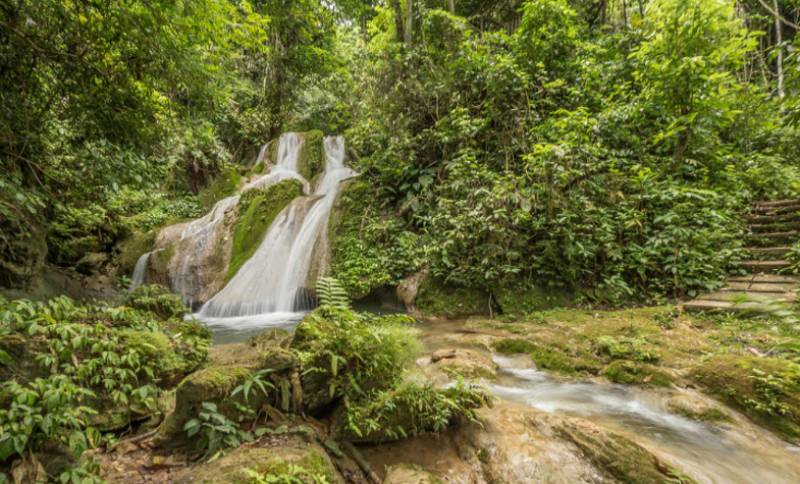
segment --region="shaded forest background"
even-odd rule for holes
[[[440,0],[339,1],[151,0],[10,0],[0,4],[0,286],[26,286],[48,265],[74,268],[89,252],[115,254],[119,243],[137,233],[203,214],[227,180],[251,163],[260,145],[286,131],[315,129],[347,136],[350,162],[362,175],[347,191],[344,202],[354,216],[344,224],[331,270],[351,294],[362,294],[427,266],[437,279],[452,286],[513,293],[540,287],[577,294],[584,301],[607,304],[684,295],[716,286],[741,257],[742,211],[753,199],[796,196],[800,190],[798,159],[800,107],[799,4],[798,0],[504,1]]]

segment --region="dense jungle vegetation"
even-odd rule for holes
[[[200,214],[216,192],[205,188],[252,161],[259,145],[287,130],[320,130],[347,135],[351,163],[362,173],[362,188],[351,195],[353,208],[363,208],[358,235],[342,233],[333,271],[353,295],[392,282],[423,266],[447,284],[497,293],[541,287],[569,290],[588,302],[607,303],[682,295],[718,284],[725,271],[735,267],[742,228],[738,213],[752,199],[786,196],[797,193],[798,58],[796,40],[797,2],[692,0],[571,2],[564,0],[476,2],[467,1],[317,2],[312,1],[82,2],[15,0],[2,5],[2,189],[0,193],[0,282],[6,286],[27,285],[46,265],[94,268],[92,261],[79,264],[86,253],[108,253],[129,234]]]
[[[302,416],[331,420],[332,434],[317,438],[327,456],[303,454],[302,466],[281,461],[268,469],[242,468],[242,482],[334,482],[329,456],[342,454],[336,442],[377,444],[444,429],[455,422],[474,422],[489,396],[462,377],[446,388],[408,378],[407,367],[421,351],[408,317],[355,311],[349,302],[397,285],[413,274],[426,273],[416,302],[430,314],[455,317],[477,314],[524,315],[537,325],[564,323],[537,311],[563,306],[604,309],[661,304],[717,288],[745,259],[746,211],[755,200],[800,198],[800,0],[3,0],[0,11],[0,482],[95,482],[98,463],[85,452],[118,445],[118,436],[136,426],[161,444],[192,444],[193,459],[214,460],[245,443],[286,434],[257,424],[260,420],[290,421],[302,436],[316,431],[293,424]],[[159,228],[200,216],[251,173],[262,145],[289,131],[344,135],[348,164],[360,174],[345,184],[330,221],[330,278],[320,278],[319,305],[292,333],[273,331],[251,339],[241,354],[211,354],[211,336],[176,295],[155,284],[124,292],[135,258],[151,249]],[[597,376],[622,383],[670,386],[680,371],[695,372],[689,380],[721,398],[733,399],[722,375],[734,375],[745,396],[731,404],[794,440],[800,433],[800,354],[796,320],[783,314],[778,326],[727,320],[720,330],[706,320],[686,322],[671,312],[645,313],[634,322],[579,332],[569,341],[511,326],[492,352],[529,355],[539,367],[570,375]],[[242,217],[266,228],[301,187],[284,181],[282,193],[254,192],[242,197]],[[83,282],[103,275],[108,301],[78,301],[39,288],[54,272]],[[663,359],[653,342],[676,326],[690,341],[701,326],[712,336]],[[240,226],[232,239],[238,254],[226,277],[231,279],[260,242],[250,224]],[[745,340],[759,381],[733,357],[710,352],[714,344],[739,349]],[[794,245],[791,271],[800,272],[800,245]],[[673,373],[654,369],[661,357]]]

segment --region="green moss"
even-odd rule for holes
[[[537,350],[537,346],[529,341],[522,339],[509,338],[501,340],[494,344],[494,349],[499,353],[508,355],[511,354],[520,354],[531,353]]]
[[[231,258],[226,277],[226,281],[231,279],[248,259],[255,253],[275,218],[291,201],[302,194],[302,183],[297,180],[286,180],[261,190],[249,190],[242,195],[239,205],[239,214],[234,231]]]
[[[533,312],[568,306],[571,302],[572,298],[570,294],[565,290],[557,288],[531,287],[503,287],[494,292],[494,296],[503,314],[510,315],[521,315],[528,314]]]
[[[697,410],[680,404],[670,403],[669,408],[671,412],[681,415],[692,420],[704,422],[731,422],[732,418],[728,413],[717,407],[710,407]]]
[[[641,446],[621,435],[605,431],[582,422],[567,422],[556,429],[561,436],[574,443],[597,468],[614,479],[626,483],[635,483],[639,484],[673,482],[689,483],[693,481],[678,474]]]
[[[707,391],[723,399],[763,425],[794,441],[800,440],[800,365],[782,359],[763,357],[728,355],[720,355],[711,358],[691,371],[690,377]]]
[[[130,274],[133,270],[136,263],[141,255],[152,250],[155,243],[156,235],[155,231],[143,232],[137,231],[118,244],[117,249],[119,255],[117,257],[117,264],[121,273]]]
[[[485,292],[475,289],[447,286],[432,278],[426,278],[420,286],[416,302],[417,308],[425,314],[455,319],[473,315],[482,315],[489,313],[489,296]]]
[[[323,173],[325,166],[325,158],[323,141],[324,135],[322,131],[316,130],[303,133],[303,142],[298,159],[298,171],[304,178],[310,182],[319,174]]]
[[[202,205],[206,208],[210,208],[219,200],[236,192],[239,186],[241,180],[241,176],[235,166],[231,165],[224,169],[220,175],[207,187],[197,195]]]
[[[611,381],[616,383],[634,385],[649,385],[666,387],[671,385],[671,380],[669,376],[652,366],[626,360],[617,360],[608,365],[603,372],[603,375]]]
[[[570,375],[578,373],[597,374],[602,367],[601,363],[585,357],[578,353],[563,348],[556,344],[538,344],[529,340],[511,338],[501,340],[494,344],[495,351],[504,354],[528,354],[539,369]]]
[[[633,338],[629,337],[623,337],[617,338],[610,336],[600,336],[595,341],[594,345],[599,354],[608,356],[614,359],[629,359],[641,362],[653,362],[658,361],[659,357],[658,353],[651,349],[647,348],[647,342],[644,338],[640,337]]]

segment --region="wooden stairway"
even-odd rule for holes
[[[795,303],[800,282],[796,277],[780,273],[790,265],[786,258],[792,244],[800,238],[800,199],[755,202],[748,217],[749,229],[747,251],[751,259],[743,262],[742,266],[749,274],[742,276],[733,276],[728,279],[726,286],[715,292],[701,295],[697,298],[682,305],[686,311],[720,311],[762,313],[775,311]]]

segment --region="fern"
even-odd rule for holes
[[[349,308],[350,302],[348,295],[337,279],[330,277],[319,277],[317,284],[317,295],[321,306],[329,308]]]

